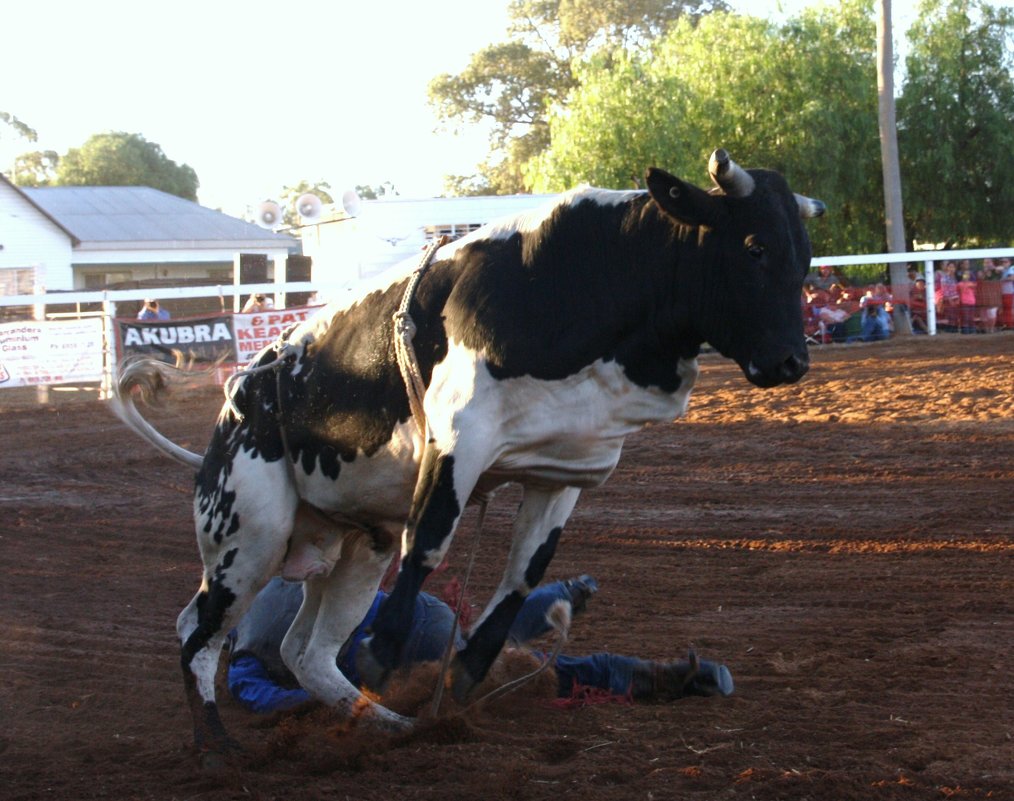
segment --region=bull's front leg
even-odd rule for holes
[[[457,654],[452,669],[452,692],[457,702],[464,702],[472,691],[484,678],[503,647],[511,627],[528,594],[540,583],[553,556],[564,525],[572,512],[580,493],[578,488],[550,489],[525,487],[522,502],[514,524],[512,546],[502,580],[497,591],[469,636],[465,647]]]
[[[443,451],[432,441],[424,451],[420,472],[404,536],[402,564],[393,590],[381,606],[371,626],[372,634],[358,650],[357,667],[366,686],[375,691],[382,690],[391,672],[401,665],[403,650],[411,631],[415,601],[425,579],[444,559],[466,502],[482,469],[480,455],[459,447],[452,453]]]

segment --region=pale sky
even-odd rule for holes
[[[303,179],[328,181],[336,196],[355,185],[391,181],[404,197],[440,195],[445,174],[470,174],[487,153],[486,134],[477,127],[458,135],[442,129],[427,101],[426,86],[435,75],[463,70],[473,52],[506,38],[507,0],[431,0],[425,3],[396,0],[299,0],[286,4],[261,0],[181,0],[158,4],[135,0],[51,0],[47,3],[6,0],[1,16],[4,32],[0,46],[0,109],[16,116],[39,132],[37,144],[11,138],[6,126],[0,126],[0,163],[9,166],[17,153],[44,148],[61,154],[105,130],[137,133],[160,145],[169,159],[192,166],[200,179],[199,202],[236,215]],[[821,0],[731,0],[734,8],[757,15],[792,12]],[[896,38],[907,28],[914,0],[894,0]]]

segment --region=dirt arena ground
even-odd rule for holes
[[[561,542],[550,579],[591,572],[602,588],[576,622],[568,652],[608,650],[662,659],[684,655],[688,646],[730,665],[737,691],[730,699],[691,698],[667,705],[599,703],[560,708],[529,687],[478,713],[428,724],[414,734],[390,739],[342,734],[325,709],[262,719],[223,700],[223,718],[247,752],[237,765],[219,772],[201,771],[192,752],[190,726],[182,695],[174,619],[197,587],[199,567],[190,521],[190,476],[179,465],[152,454],[98,402],[61,391],[44,407],[13,390],[0,391],[0,616],[0,799],[434,799],[581,799],[585,801],[688,799],[1013,799],[1014,787],[1014,334],[815,348],[811,373],[800,385],[769,391],[751,390],[733,365],[709,354],[687,419],[632,436],[619,468],[605,487],[585,493]],[[164,430],[191,449],[203,450],[221,398],[218,389],[196,389],[155,417]],[[480,603],[493,588],[502,565],[516,491],[508,487],[493,502],[469,597]],[[461,573],[475,517],[467,514],[450,567],[429,589]]]

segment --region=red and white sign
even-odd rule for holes
[[[273,344],[283,332],[291,326],[306,319],[317,311],[320,307],[303,307],[299,308],[251,313],[238,313],[233,316],[237,362],[245,363],[265,347]]]

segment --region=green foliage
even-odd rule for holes
[[[19,186],[31,187],[48,186],[54,182],[60,158],[54,150],[28,152],[18,156],[15,161],[13,173],[13,182]]]
[[[920,15],[909,34],[910,52],[906,61],[907,79],[898,103],[899,137],[907,230],[913,238],[921,241],[987,245],[1014,242],[1014,231],[1011,224],[1014,205],[1014,82],[1011,75],[1014,64],[1014,10],[971,0],[929,0],[921,6]]]
[[[188,165],[178,165],[166,156],[159,145],[146,141],[141,135],[117,132],[92,135],[80,148],[72,148],[60,160],[57,168],[56,183],[68,186],[148,186],[196,202],[199,182],[194,170]]]
[[[37,132],[31,127],[9,112],[0,111],[0,123],[2,123],[19,137],[27,140],[33,142],[37,141]]]
[[[713,8],[726,8],[722,1],[706,2],[699,0],[511,0],[508,41],[488,46],[473,55],[469,64],[460,74],[435,77],[429,88],[430,99],[442,120],[463,123],[483,121],[491,124],[491,155],[479,168],[479,176],[451,176],[446,188],[474,194],[511,193],[528,190],[522,165],[548,145],[548,109],[562,104],[577,85],[575,70],[588,53],[600,48],[638,47],[658,35],[677,18],[702,15]]]
[[[391,181],[386,181],[377,186],[357,185],[355,188],[356,193],[363,199],[375,200],[387,196],[395,197],[400,194]]]
[[[657,165],[701,185],[707,157],[715,147],[726,147],[741,165],[769,167],[783,172],[795,190],[822,198],[833,211],[829,221],[810,226],[816,252],[837,252],[846,248],[877,249],[884,242],[881,203],[868,200],[882,196],[877,133],[875,39],[869,2],[848,0],[837,7],[805,11],[782,26],[756,18],[723,13],[710,14],[693,24],[684,18],[646,54],[606,51],[587,61],[579,75],[579,86],[551,117],[552,145],[526,165],[526,177],[536,191],[558,191],[583,181],[610,187],[628,187],[648,166]]]

